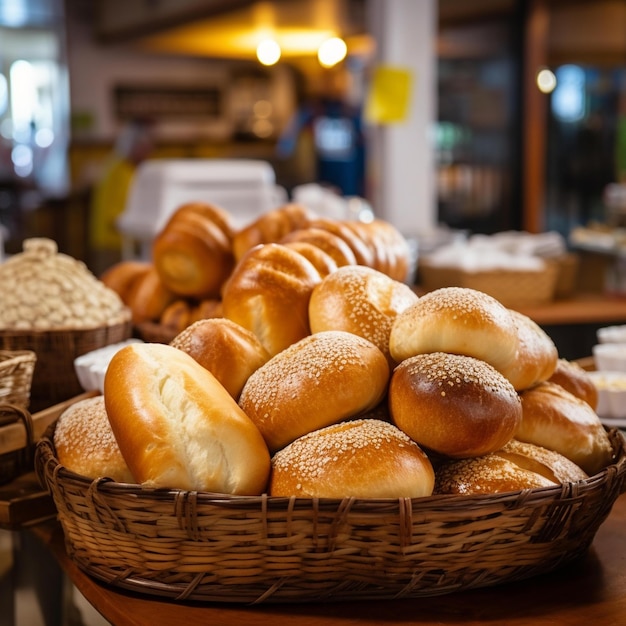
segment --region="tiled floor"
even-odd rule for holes
[[[45,562],[36,544],[32,544],[27,533],[16,533],[0,530],[0,606],[0,626],[109,626],[108,622],[87,602],[66,577],[49,562]],[[14,554],[13,550],[14,545],[18,548]],[[13,611],[6,610],[12,605]]]

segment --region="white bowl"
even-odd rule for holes
[[[598,391],[598,403],[596,411],[600,418],[608,420],[612,419],[621,420],[626,419],[626,372],[620,371],[591,371],[589,373]]]
[[[603,371],[613,371],[626,372],[626,343],[603,343],[592,346],[592,352],[596,369]]]
[[[626,343],[626,325],[614,325],[612,326],[603,327],[598,329],[596,334],[599,343]]]

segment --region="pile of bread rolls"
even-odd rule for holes
[[[228,278],[219,287],[221,315],[197,320],[179,332],[169,344],[133,343],[116,352],[106,372],[102,401],[84,411],[99,411],[100,419],[87,418],[103,440],[117,445],[109,470],[104,459],[91,456],[93,434],[72,440],[73,457],[67,454],[65,419],[83,409],[76,404],[59,418],[57,452],[60,463],[94,478],[105,472],[122,481],[129,475],[145,487],[188,489],[232,494],[309,497],[414,498],[440,494],[494,493],[543,487],[584,479],[613,462],[612,444],[595,411],[594,383],[582,368],[560,358],[550,337],[529,318],[506,307],[492,297],[472,289],[449,287],[418,296],[404,281],[393,229],[381,228],[387,234],[361,251],[370,264],[341,261],[338,251],[324,261],[318,243],[322,224],[289,232],[306,234],[284,241],[291,212],[305,219],[296,207],[284,207],[276,233],[264,225],[241,236]],[[192,264],[179,259],[171,265],[185,268]],[[348,224],[335,224],[334,237]],[[117,468],[121,456],[129,473]]]
[[[282,317],[293,301],[300,310],[312,287],[328,274],[343,265],[360,265],[372,267],[401,282],[408,277],[410,257],[406,240],[391,224],[379,219],[369,222],[323,218],[299,204],[287,204],[265,213],[244,228],[236,230],[230,214],[219,207],[194,201],[178,207],[154,239],[150,261],[125,260],[107,269],[101,276],[102,281],[116,292],[131,311],[134,324],[157,323],[173,335],[200,319],[227,316],[249,328],[253,325],[274,325],[274,316]],[[267,346],[273,351],[304,335],[302,325],[294,322],[294,329],[285,328],[285,337],[268,340],[276,344]],[[255,296],[272,304],[250,305],[248,300]],[[264,315],[257,311],[263,305]]]

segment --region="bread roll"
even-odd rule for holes
[[[177,296],[163,283],[159,274],[155,267],[151,265],[134,283],[132,288],[128,295],[128,306],[131,311],[133,323],[137,324],[149,321],[155,322],[159,320],[169,305],[177,299]]]
[[[104,397],[110,423],[123,456],[137,481],[144,486],[182,489],[246,495],[259,495],[266,489],[270,466],[268,450],[258,430],[226,390],[210,372],[181,350],[165,344],[135,343],[122,348],[113,357],[105,374]]]
[[[294,250],[283,245],[270,243],[249,250],[240,261],[225,285],[222,296],[223,316],[254,333],[265,348],[272,356],[306,336],[310,333],[308,314],[309,299],[314,286],[321,282],[320,274],[306,258]]]
[[[198,215],[210,221],[219,227],[219,228],[229,240],[232,240],[235,232],[231,220],[230,214],[225,210],[215,205],[204,202],[189,202],[180,206],[171,217],[170,220],[174,217],[179,218],[191,213]]]
[[[491,494],[546,487],[587,479],[586,473],[568,459],[557,453],[538,446],[512,440],[501,449],[484,456],[467,459],[449,461],[437,467],[434,492],[438,494],[456,494],[460,495]]]
[[[314,288],[309,303],[309,321],[312,333],[329,330],[341,330],[354,333],[374,343],[385,355],[393,366],[389,350],[389,338],[393,322],[398,315],[416,301],[418,297],[408,286],[372,268],[358,265],[340,267]]]
[[[518,347],[516,356],[508,366],[502,368],[502,372],[511,382],[518,391],[529,388],[537,383],[547,380],[555,370],[558,358],[558,351],[553,341],[544,330],[529,317],[514,310],[509,310],[517,329]]]
[[[357,232],[349,227],[345,222],[325,217],[319,217],[311,221],[308,227],[321,229],[332,233],[340,238],[347,243],[354,255],[356,264],[369,267],[373,267],[374,261],[374,253],[371,247],[369,247]]]
[[[558,452],[580,466],[587,474],[593,475],[612,462],[612,447],[608,436],[598,416],[586,402],[575,396],[556,383],[550,382],[543,382],[521,393],[522,417],[514,437],[521,441],[535,444]]]
[[[259,217],[250,224],[234,234],[233,239],[233,251],[238,262],[248,250],[261,244],[280,242],[288,233],[306,227],[315,216],[313,212],[303,206],[296,203],[289,203],[265,213]]]
[[[578,363],[562,358],[560,358],[552,375],[548,381],[558,384],[575,396],[587,402],[594,411],[597,411],[598,399],[598,390],[592,378],[587,371],[582,368]]]
[[[201,212],[186,205],[175,212],[160,233],[155,237],[152,247],[153,262],[164,284],[168,289],[181,296],[201,299],[219,297],[221,288],[233,269],[234,259],[232,248],[232,240],[220,225]]]
[[[192,307],[190,318],[190,324],[203,319],[207,319],[223,317],[222,302],[218,299],[204,299],[199,301],[196,305]]]
[[[234,399],[238,399],[245,383],[251,374],[269,360],[270,355],[252,332],[225,318],[211,318],[197,321],[178,334],[169,344],[185,352],[214,375]]]
[[[522,417],[522,411],[519,396],[509,381],[486,362],[466,356],[439,352],[414,356],[401,362],[392,373],[389,389],[389,405],[393,422],[410,437],[421,446],[443,455],[456,458],[480,456],[499,449],[511,439],[518,428]]]
[[[338,236],[324,229],[308,227],[303,229],[297,230],[289,234],[282,239],[280,243],[286,243],[298,241],[302,241],[310,243],[318,247],[332,257],[338,267],[347,265],[356,265],[356,258],[352,250],[346,242]]]
[[[447,352],[473,357],[487,362],[500,372],[509,370],[517,357],[519,343],[517,326],[509,310],[494,298],[480,291],[459,287],[447,287],[430,292],[422,296],[412,305],[395,318],[390,335],[390,355],[398,362],[415,355],[432,352]]]
[[[364,419],[340,423],[306,434],[275,454],[273,458],[269,492],[270,496],[336,498],[352,497],[359,498],[416,498],[430,496],[434,485],[434,473],[431,463],[419,446],[393,425],[386,422],[372,419]]]
[[[319,273],[322,279],[337,269],[337,265],[334,259],[327,253],[320,248],[310,243],[302,241],[296,241],[292,242],[288,242],[283,245],[296,251],[301,254],[312,263]]]
[[[57,458],[61,465],[78,474],[94,479],[107,477],[119,482],[136,483],[122,455],[109,423],[103,396],[99,395],[78,401],[66,408],[58,419],[53,437]]]
[[[151,267],[151,263],[147,261],[131,260],[125,260],[117,263],[110,267],[102,273],[100,280],[108,287],[116,292],[120,297],[124,304],[128,305],[129,297],[133,290],[135,284]]]
[[[192,303],[185,299],[178,298],[168,305],[161,315],[159,322],[161,325],[171,329],[176,332],[180,332],[187,327],[190,323],[192,311]]]
[[[250,376],[241,393],[239,404],[243,410],[259,428],[271,452],[277,451],[304,434],[363,413],[376,406],[385,395],[389,378],[389,367],[383,353],[372,343],[353,334],[341,331],[325,331],[306,337],[277,354]]]

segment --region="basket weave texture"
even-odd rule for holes
[[[132,332],[132,322],[128,321],[90,329],[69,330],[23,331],[3,329],[0,333],[0,349],[12,351],[17,350],[32,350],[36,355],[36,362],[33,373],[30,400],[30,411],[38,411],[78,395],[83,391],[74,368],[74,359],[83,354],[102,347],[128,339]]]
[[[422,260],[419,265],[420,284],[427,292],[444,287],[460,287],[469,288],[484,292],[495,298],[506,306],[534,305],[554,300],[560,269],[556,263],[546,263],[544,270],[539,271],[498,269],[497,270],[470,272],[460,268],[439,266],[431,264],[426,260]]]
[[[584,553],[624,487],[626,471],[625,438],[616,430],[609,431],[615,454],[614,463],[586,481],[547,488],[496,495],[468,496],[432,496],[427,498],[386,500],[247,497],[172,490],[152,490],[102,479],[92,481],[61,466],[55,456],[52,424],[36,449],[35,467],[42,483],[51,491],[64,532],[69,556],[90,576],[123,589],[182,601],[252,603],[387,599],[436,595],[525,578],[552,570]]]
[[[32,382],[36,359],[36,353],[30,350],[18,350],[14,351],[4,350],[0,350],[0,403],[12,404],[28,408],[30,400],[30,395]]]

